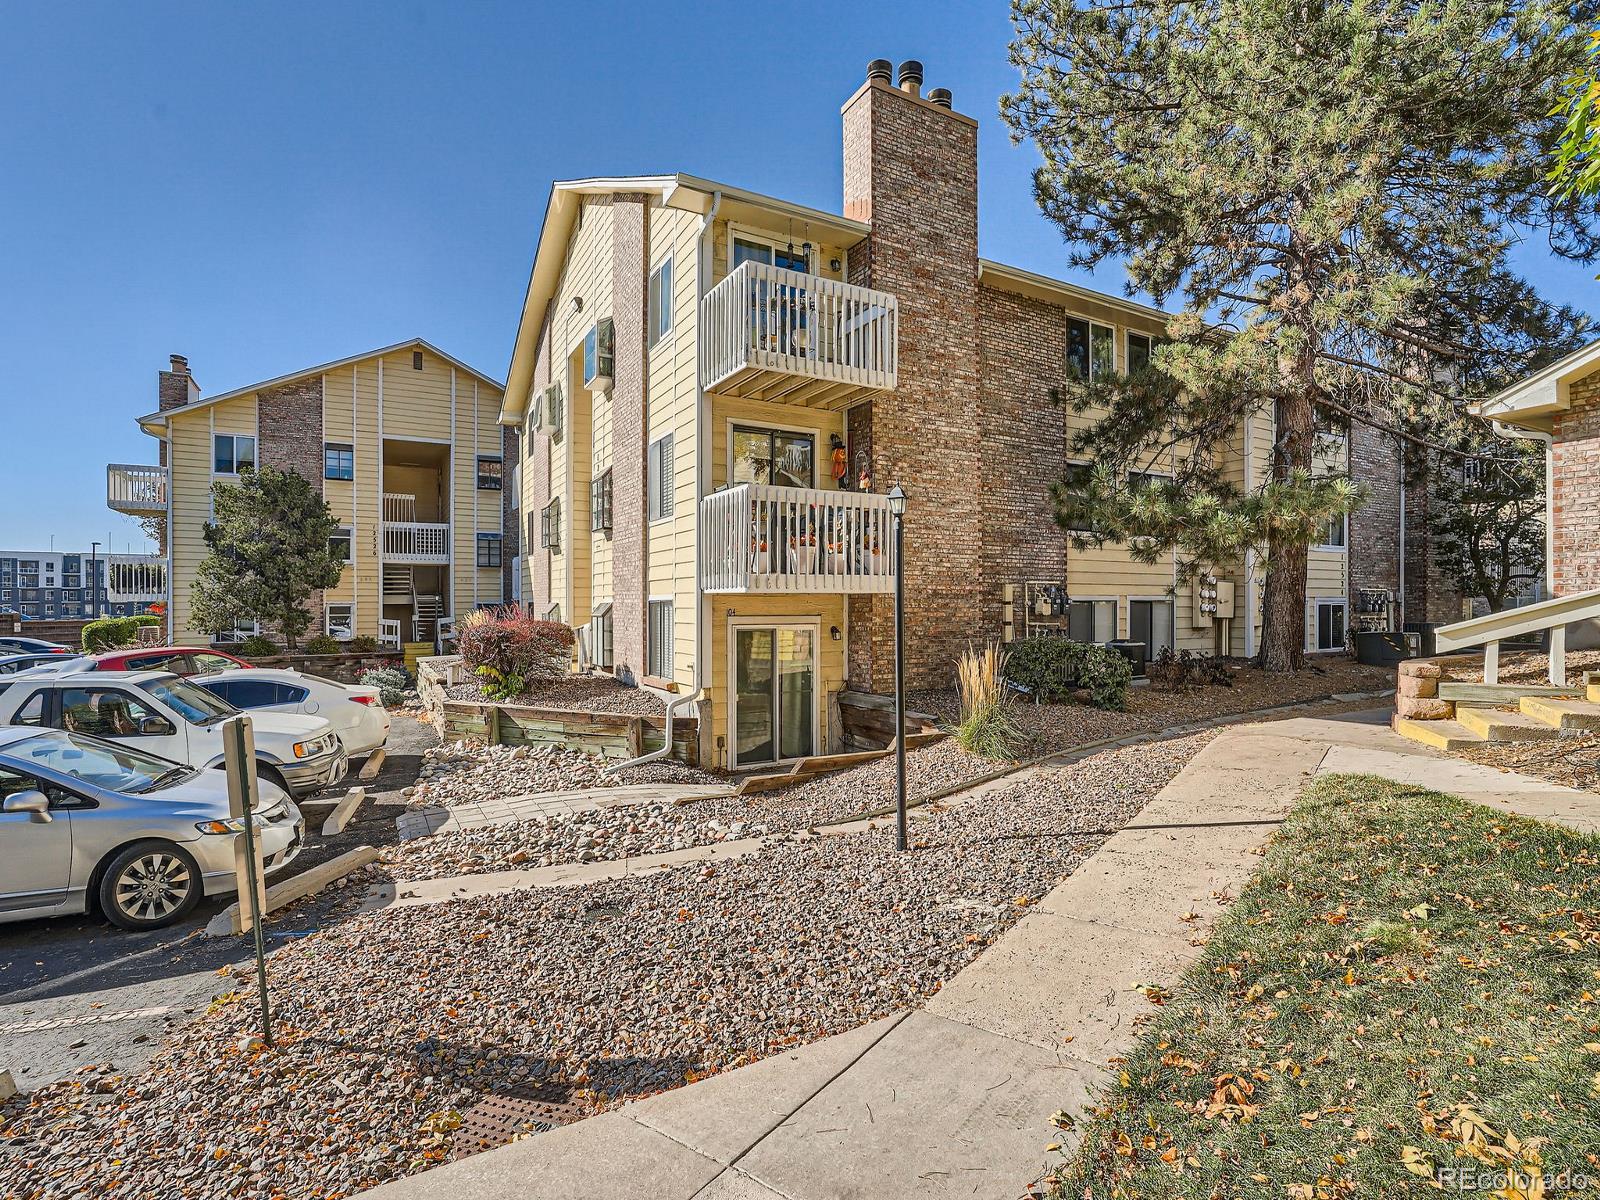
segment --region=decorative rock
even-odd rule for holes
[[[1433,720],[1448,720],[1454,716],[1454,703],[1433,698],[1399,695],[1397,699],[1396,707],[1398,715],[1404,719],[1428,721]]]
[[[1437,677],[1402,675],[1397,678],[1397,692],[1402,697],[1425,698],[1437,698],[1439,681]]]
[[[1398,666],[1398,674],[1403,677],[1407,676],[1437,680],[1441,678],[1443,673],[1442,668],[1436,663],[1425,659],[1403,660]]]

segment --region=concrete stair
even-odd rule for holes
[[[1490,708],[1480,708],[1457,705],[1455,721],[1480,740],[1495,742],[1546,740],[1556,738],[1561,730],[1538,717],[1519,711],[1514,712]]]
[[[1584,681],[1581,700],[1572,689],[1558,695],[1555,688],[1531,687],[1523,695],[1502,686],[1440,684],[1440,697],[1455,702],[1455,720],[1420,721],[1396,717],[1392,726],[1398,734],[1433,748],[1449,751],[1480,744],[1544,740],[1587,733],[1600,733],[1600,673],[1591,673]],[[1493,706],[1516,704],[1516,709]],[[1447,696],[1446,688],[1456,689]]]
[[[1600,702],[1591,699],[1573,700],[1529,696],[1520,701],[1521,713],[1555,728],[1563,735],[1600,730]],[[1596,690],[1592,685],[1589,690],[1591,694]]]

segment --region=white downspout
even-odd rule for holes
[[[679,708],[698,699],[700,672],[698,662],[695,667],[690,687],[687,692],[676,695],[645,685],[640,685],[642,690],[648,691],[662,699],[666,705],[665,720],[662,746],[632,759],[603,768],[602,774],[609,775],[625,769],[667,757],[672,751],[674,718]]]
[[[1493,419],[1490,424],[1497,436],[1513,440],[1532,440],[1542,442],[1545,448],[1545,507],[1546,511],[1545,550],[1545,575],[1546,599],[1555,598],[1553,553],[1554,535],[1553,473],[1553,434],[1540,431],[1517,428]]]
[[[701,577],[699,511],[700,502],[711,492],[712,452],[709,412],[710,403],[704,390],[700,364],[702,342],[705,335],[702,325],[702,303],[712,271],[712,239],[714,224],[722,202],[722,194],[719,188],[713,194],[712,204],[703,219],[697,238],[694,328],[696,397],[695,420],[696,471],[695,556],[694,573],[697,617],[695,663],[696,698],[702,678],[708,687],[715,673],[711,669],[710,650],[712,615],[711,599],[704,592]],[[701,732],[702,759],[709,746],[714,744],[711,732],[703,728]],[[670,709],[668,729],[670,735]]]

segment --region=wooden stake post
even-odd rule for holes
[[[234,920],[235,932],[253,932],[263,1039],[270,1046],[272,1038],[265,974],[265,951],[262,918],[266,910],[263,857],[253,823],[259,795],[252,720],[247,714],[229,718],[223,724],[224,762],[228,785],[230,816],[242,822],[243,832],[234,836],[234,854],[237,888],[240,899],[236,907]]]

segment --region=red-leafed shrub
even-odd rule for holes
[[[575,636],[572,628],[559,622],[538,620],[514,608],[477,610],[461,622],[456,643],[463,660],[481,680],[485,695],[492,700],[511,699],[532,689],[538,682],[559,679],[568,672]]]

